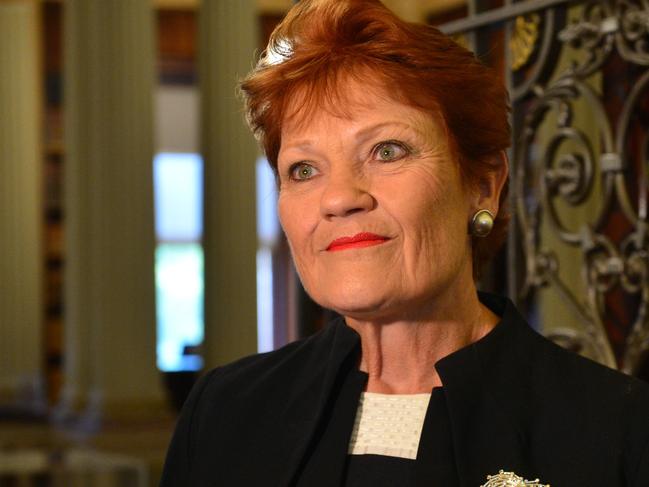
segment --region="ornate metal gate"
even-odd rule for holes
[[[478,55],[502,66],[510,90],[512,106],[513,146],[510,155],[510,182],[512,225],[507,254],[507,283],[510,296],[527,309],[532,321],[542,319],[544,332],[555,340],[612,367],[640,375],[649,355],[649,228],[648,224],[649,118],[649,0],[599,0],[593,1],[531,0],[512,3],[493,9],[481,9],[479,1],[469,0],[468,17],[442,26],[444,32],[462,37]]]

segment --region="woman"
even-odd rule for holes
[[[433,28],[402,22],[375,0],[302,0],[275,31],[264,57],[242,85],[250,124],[276,173],[279,186],[279,213],[302,284],[315,301],[343,316],[312,337],[267,354],[249,357],[207,373],[194,389],[181,414],[164,471],[162,486],[477,486],[482,485],[649,486],[649,386],[583,359],[552,345],[530,329],[508,300],[476,292],[474,277],[503,241],[508,216],[505,210],[507,163],[504,151],[509,142],[507,95],[498,78],[465,50]]]

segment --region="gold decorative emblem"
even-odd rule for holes
[[[537,479],[530,481],[518,476],[512,472],[505,472],[501,469],[497,475],[488,475],[486,483],[479,487],[550,487],[550,484],[543,484],[539,483],[539,479]]]
[[[528,16],[518,16],[515,21],[512,37],[510,41],[511,59],[511,66],[514,71],[521,69],[529,60],[534,52],[539,35],[540,16],[535,13]]]

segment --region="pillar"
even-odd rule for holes
[[[202,98],[202,114],[201,127],[205,174],[204,246],[205,250],[205,356],[207,367],[219,365],[256,351],[256,276],[255,261],[257,241],[255,225],[255,160],[258,154],[256,143],[245,125],[242,113],[242,104],[236,94],[236,84],[253,66],[257,40],[256,2],[252,0],[203,1],[200,12],[200,83]]]
[[[9,403],[14,405],[22,399],[31,402],[38,399],[42,375],[42,270],[43,260],[41,240],[42,227],[40,117],[42,96],[39,79],[39,46],[38,3],[34,0],[7,0],[0,3],[0,65],[2,72],[0,79],[0,405]]]
[[[154,260],[155,245],[152,178],[154,53],[153,12],[150,0],[66,0],[64,16],[65,100],[65,211],[66,233],[65,296],[65,377],[60,414],[85,411],[89,418],[151,415],[162,403],[161,379],[156,367]]]

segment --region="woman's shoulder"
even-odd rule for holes
[[[480,377],[480,383],[474,390],[483,391],[482,402],[496,404],[495,409],[506,417],[505,423],[514,425],[529,449],[529,454],[539,471],[556,478],[568,475],[591,477],[596,472],[623,472],[626,479],[648,479],[649,464],[649,384],[560,347],[532,329],[510,300],[500,300],[503,320],[490,336],[474,345],[455,365],[471,365],[470,358],[475,357],[476,376]],[[602,480],[597,485],[619,485]],[[578,482],[574,485],[591,485]]]
[[[649,383],[623,373],[567,350],[537,334],[537,347],[540,352],[536,355],[537,363],[532,366],[534,390],[529,399],[526,417],[532,437],[537,438],[540,444],[553,447],[554,455],[563,458],[567,462],[581,462],[596,471],[598,462],[611,465],[618,464],[626,479],[649,479]],[[642,483],[633,484],[629,480],[629,485],[646,485]]]
[[[491,335],[476,344],[482,361],[482,366],[493,371],[497,377],[504,377],[507,383],[524,383],[546,396],[560,396],[578,403],[578,399],[592,399],[599,398],[598,404],[606,397],[625,398],[634,401],[649,402],[649,383],[608,367],[560,346],[553,342],[531,327],[509,299],[486,294],[486,301],[502,315],[502,320]]]
[[[537,366],[533,368],[533,376],[539,387],[547,393],[554,391],[558,395],[569,398],[576,403],[582,403],[587,400],[606,407],[609,398],[614,400],[612,405],[623,406],[626,402],[633,403],[638,402],[646,404],[649,409],[649,383],[615,369],[609,367],[572,351],[565,349],[539,333],[529,328],[531,346],[529,359]]]
[[[556,430],[555,426],[568,428],[576,435],[583,434],[585,438],[594,431],[607,431],[620,439],[627,434],[643,436],[649,440],[649,384],[637,378],[627,375],[565,349],[554,343],[532,328],[510,300],[490,295],[481,298],[502,316],[502,322],[485,338],[476,343],[457,360],[453,370],[466,369],[471,351],[477,357],[475,374],[490,394],[522,424],[537,426],[547,432]]]
[[[225,365],[213,369],[206,373],[195,387],[202,390],[203,400],[214,400],[222,403],[235,398],[238,403],[247,397],[252,401],[262,398],[267,400],[277,396],[306,387],[308,382],[313,382],[319,375],[324,375],[331,364],[340,362],[345,355],[349,353],[355,344],[355,333],[346,326],[341,317],[329,323],[313,335],[290,343],[276,350],[247,356]]]
[[[163,485],[207,485],[203,482],[217,474],[224,478],[229,475],[232,480],[242,476],[243,463],[249,465],[250,451],[266,448],[263,457],[268,470],[276,469],[281,463],[270,459],[288,457],[286,450],[292,443],[279,441],[299,434],[300,430],[292,427],[292,423],[303,424],[309,418],[305,417],[314,411],[328,372],[337,366],[339,360],[354,342],[341,319],[329,324],[313,336],[292,343],[275,351],[252,355],[213,369],[204,374],[194,386],[181,411],[166,462]]]

